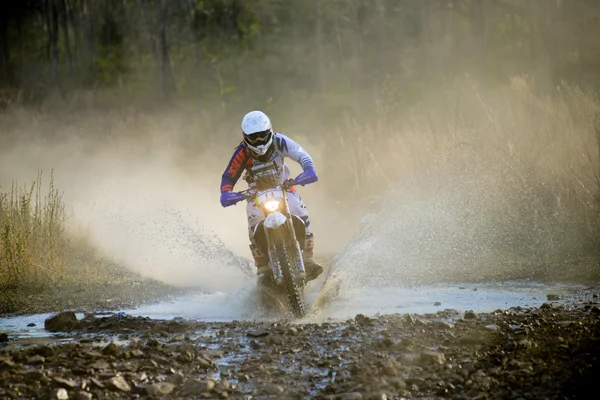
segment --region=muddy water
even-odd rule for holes
[[[301,322],[343,321],[358,314],[373,316],[380,314],[408,313],[415,314],[431,313],[446,309],[454,309],[460,312],[470,310],[477,312],[488,312],[497,309],[505,309],[513,306],[536,307],[548,301],[547,295],[552,294],[561,297],[557,302],[569,302],[578,296],[584,286],[569,284],[545,284],[533,282],[510,281],[498,283],[442,283],[427,285],[400,287],[367,287],[342,290],[336,297],[323,300],[319,295],[319,289],[322,282],[316,282],[307,289],[306,300],[312,307],[311,315]],[[253,284],[235,293],[216,292],[211,294],[203,293],[191,294],[171,301],[148,305],[133,309],[120,310],[128,315],[149,317],[153,319],[166,319],[181,318],[191,320],[219,322],[237,320],[272,320],[278,316],[258,306],[256,288]],[[0,331],[9,332],[25,341],[29,338],[40,338],[50,336],[43,328],[44,320],[51,314],[38,314],[0,319]]]

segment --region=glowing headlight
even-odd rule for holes
[[[268,200],[270,201],[266,201],[263,206],[266,211],[272,212],[276,211],[279,207],[280,205],[280,201],[278,200]]]

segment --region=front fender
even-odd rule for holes
[[[275,229],[281,226],[286,223],[287,219],[287,217],[280,212],[273,212],[267,216],[264,222],[264,227],[267,229]]]

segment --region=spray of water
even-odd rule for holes
[[[439,157],[435,163],[421,171],[403,185],[399,185],[388,196],[379,213],[368,215],[363,221],[360,233],[336,256],[332,270],[324,291],[341,284],[348,290],[369,286],[394,286],[438,282],[466,281],[477,282],[522,279],[549,280],[597,278],[598,268],[597,262],[598,234],[579,204],[562,199],[547,174],[539,173],[529,165],[521,163],[500,151],[487,151],[470,145],[462,144],[449,153]]]

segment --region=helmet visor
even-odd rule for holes
[[[249,144],[253,146],[259,146],[264,145],[268,143],[271,137],[272,133],[271,129],[270,129],[260,132],[253,133],[249,135],[244,135],[244,140]]]

